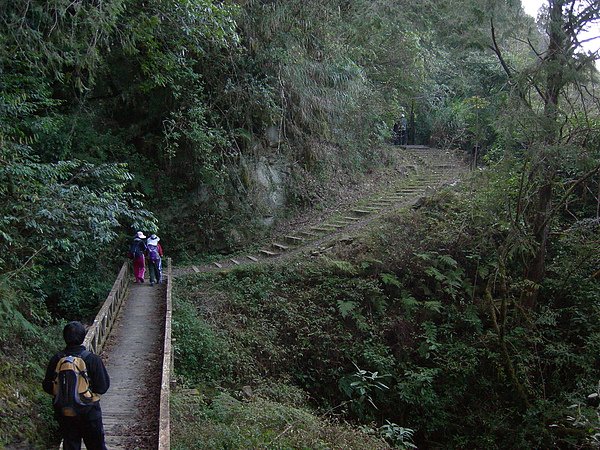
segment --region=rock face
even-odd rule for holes
[[[249,176],[251,183],[251,193],[257,203],[258,209],[262,217],[261,222],[266,226],[270,226],[273,222],[279,211],[285,206],[286,198],[286,185],[288,181],[289,170],[283,161],[270,160],[263,156],[248,164]]]

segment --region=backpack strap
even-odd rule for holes
[[[99,396],[99,395],[93,393],[89,375],[87,362],[84,360],[93,353],[87,350],[83,350],[79,355],[76,355],[79,357],[83,360],[86,366],[86,372],[82,373],[82,376],[87,380],[88,384],[88,391],[91,395],[92,401],[98,401],[100,397]]]

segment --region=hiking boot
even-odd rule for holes
[[[154,282],[150,282],[150,286],[154,286]]]

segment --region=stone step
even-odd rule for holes
[[[247,255],[247,258],[254,262],[258,262],[258,259],[256,257],[249,255]]]
[[[192,266],[192,270],[193,268],[194,272],[199,273],[200,271],[200,269],[196,266]]]
[[[345,216],[341,218],[351,221],[359,221],[360,219],[361,218],[346,216]]]
[[[289,235],[285,235],[287,236],[284,236],[286,240],[292,243],[297,244],[298,244],[305,240],[304,239],[300,237]]]
[[[279,249],[284,251],[289,249],[289,247],[283,244],[278,243],[274,242],[273,244],[272,242],[272,246]]]
[[[259,252],[265,255],[270,257],[277,256],[278,254],[265,249],[260,249]]]
[[[238,260],[234,259],[230,259],[231,262],[236,265],[240,265],[240,262]]]
[[[335,230],[335,229],[330,227],[326,227],[325,225],[321,226],[315,226],[311,227],[311,230],[319,231],[324,232],[331,232]]]
[[[321,222],[320,224],[316,225],[310,227],[310,229],[325,228],[332,228],[331,225],[330,225],[325,222]]]
[[[351,212],[361,215],[364,215],[369,214],[372,212],[365,209],[353,209]]]
[[[214,265],[218,268],[222,268],[222,264],[221,264],[217,262],[213,262]]]
[[[301,231],[298,233],[306,236],[309,237],[318,237],[319,235],[313,232],[307,231]]]
[[[439,181],[443,179],[445,177],[433,175],[431,176],[419,178],[418,182],[421,183],[429,182],[434,181]]]

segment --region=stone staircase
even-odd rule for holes
[[[421,146],[406,146],[401,148],[409,172],[408,176],[400,179],[385,191],[362,199],[342,212],[335,213],[319,223],[302,228],[263,245],[253,252],[225,258],[206,266],[192,266],[175,270],[177,275],[193,272],[203,272],[226,269],[245,264],[252,264],[280,257],[292,251],[315,245],[322,240],[369,222],[375,217],[411,203],[442,185],[457,181],[466,168],[455,154],[448,151]]]

